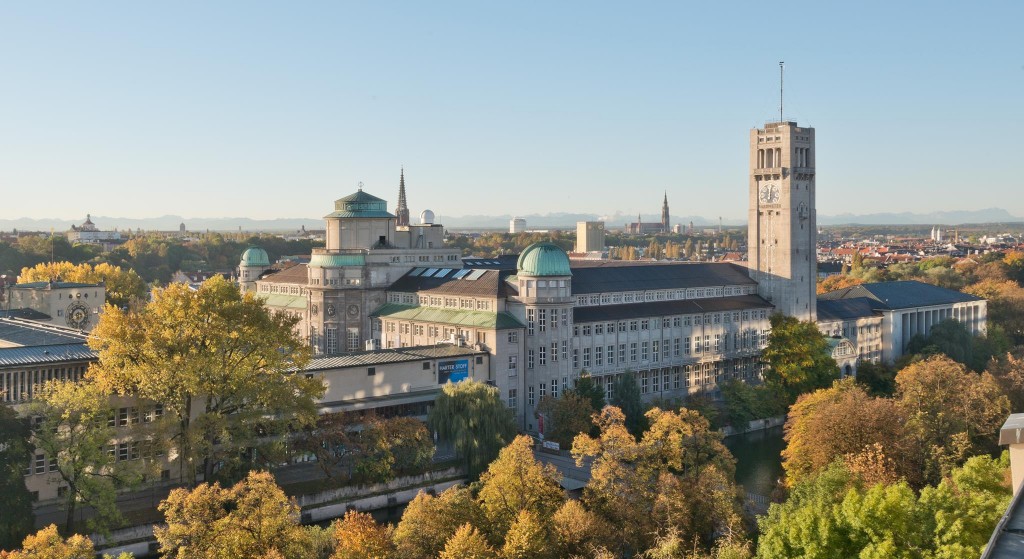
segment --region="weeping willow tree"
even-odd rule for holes
[[[516,431],[511,412],[501,401],[497,388],[472,380],[445,384],[428,415],[428,425],[441,438],[451,441],[459,455],[465,459],[470,478],[475,479],[498,454],[501,448],[511,441]]]

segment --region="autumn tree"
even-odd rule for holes
[[[542,520],[550,517],[541,517],[527,509],[523,509],[519,513],[505,535],[501,555],[502,559],[556,559],[556,550],[553,546],[549,527],[550,523]]]
[[[3,512],[0,516],[0,550],[14,548],[32,531],[34,518],[31,494],[26,487],[24,473],[29,466],[31,457],[30,432],[28,420],[20,418],[12,407],[3,404],[0,408],[0,508]]]
[[[166,557],[182,559],[218,559],[224,557],[243,559],[256,559],[265,557],[272,552],[288,559],[306,557],[307,540],[304,530],[299,524],[299,508],[293,499],[288,498],[276,484],[271,473],[254,471],[231,488],[222,488],[218,483],[210,484],[203,483],[191,490],[175,488],[158,507],[165,517],[166,525],[154,527],[154,534],[160,546],[160,552]]]
[[[146,293],[146,284],[134,270],[126,269],[106,263],[93,265],[86,263],[75,265],[69,261],[40,263],[34,266],[23,268],[18,279],[19,283],[56,280],[83,283],[95,283],[104,282],[107,302],[118,307],[125,307],[133,303],[144,300]]]
[[[715,534],[737,527],[739,521],[733,483],[734,459],[721,442],[721,434],[711,430],[707,421],[695,412],[682,408],[677,412],[652,409],[645,415],[651,426],[638,440],[625,427],[625,415],[617,408],[608,405],[595,419],[601,431],[597,438],[579,434],[571,452],[579,466],[587,459],[592,459],[591,478],[584,490],[583,499],[587,507],[609,523],[619,553],[638,553],[652,546],[657,536],[672,530],[681,532],[686,541],[695,541],[707,549],[713,542]]]
[[[33,429],[31,443],[37,450],[47,456],[56,467],[56,474],[66,488],[62,498],[65,511],[65,532],[74,532],[76,509],[81,504],[89,506],[96,512],[90,523],[91,528],[102,530],[119,523],[121,516],[116,504],[116,487],[130,486],[141,480],[141,472],[139,461],[118,461],[115,454],[107,451],[119,433],[108,423],[114,412],[109,403],[109,397],[95,382],[52,381],[45,384],[25,409],[26,415],[41,418]]]
[[[341,520],[334,523],[334,531],[337,545],[330,559],[388,559],[394,556],[394,545],[391,538],[393,530],[390,526],[383,526],[377,523],[370,514],[349,510]]]
[[[986,371],[991,374],[1009,400],[1011,410],[1024,410],[1024,348],[1018,347],[1012,351],[996,356],[988,363]]]
[[[994,449],[994,435],[1010,412],[1009,401],[991,374],[985,373],[979,375],[969,371],[962,365],[941,354],[909,365],[901,370],[896,377],[898,404],[908,417],[908,423],[928,453],[927,476],[935,482],[953,466],[961,464],[969,455]]]
[[[161,403],[175,425],[171,441],[177,451],[182,477],[194,485],[200,472],[210,481],[218,464],[230,466],[271,464],[279,460],[283,442],[279,436],[291,428],[312,424],[317,416],[314,400],[324,392],[322,380],[295,373],[309,361],[309,349],[294,331],[298,318],[268,310],[263,300],[251,294],[242,295],[236,285],[216,275],[194,291],[184,284],[174,284],[156,292],[147,306],[125,310],[107,309],[88,342],[99,354],[99,360],[89,373],[105,390]]]
[[[66,539],[59,534],[56,525],[51,524],[34,534],[28,535],[21,544],[21,548],[10,553],[0,552],[0,559],[94,559],[96,555],[93,542],[86,536],[75,534]],[[122,556],[118,559],[130,559],[130,556]]]
[[[610,544],[611,527],[598,515],[588,510],[577,499],[567,499],[553,515],[551,525],[554,532],[554,544],[559,552],[558,557],[569,557],[582,556],[596,549]]]
[[[584,432],[589,432],[592,422],[591,417],[595,410],[592,406],[590,400],[571,390],[567,390],[559,397],[545,396],[538,404],[537,412],[544,417],[544,438],[558,443],[563,449],[571,446],[573,438],[578,434]]]
[[[770,317],[771,329],[767,345],[762,354],[762,359],[769,365],[764,376],[767,383],[777,385],[793,402],[798,395],[815,389],[829,386],[838,375],[838,367],[831,355],[830,348],[825,337],[818,329],[817,325],[811,321],[801,321],[796,318],[776,313]]]
[[[1016,345],[1024,344],[1024,287],[1016,281],[1008,280],[984,280],[964,288],[964,292],[978,296],[987,300],[987,320],[989,324],[1001,326],[1009,337],[1012,343]]]
[[[471,478],[476,478],[515,434],[515,427],[511,412],[501,400],[497,388],[470,379],[456,383],[446,383],[428,415],[428,426],[443,439],[452,441],[458,454],[464,458]]]
[[[908,418],[904,410],[894,400],[871,397],[850,378],[835,382],[831,388],[818,390],[801,396],[789,411],[785,427],[786,446],[782,453],[787,484],[792,486],[821,471],[837,459],[856,456],[877,445],[880,452],[885,458],[898,461],[897,473],[919,486],[923,481],[920,475],[920,451],[906,425]]]
[[[860,285],[864,283],[863,279],[844,274],[839,274],[826,277],[818,282],[817,287],[817,294],[822,294],[837,290]]]
[[[422,491],[410,502],[395,529],[393,538],[397,548],[397,556],[403,559],[434,559],[445,548],[445,544],[463,524],[482,525],[486,522],[479,505],[473,497],[472,493],[467,487],[453,486],[435,497]]]
[[[498,559],[498,555],[488,543],[485,537],[473,526],[467,523],[461,526],[446,543],[444,548],[438,556],[438,559]]]
[[[483,513],[488,522],[488,530],[498,542],[525,510],[535,518],[550,518],[566,498],[559,484],[561,476],[553,465],[539,463],[533,454],[531,437],[520,435],[504,448],[480,478],[479,499]]]

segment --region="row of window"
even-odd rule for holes
[[[543,332],[547,331],[549,324],[551,328],[568,327],[571,321],[571,309],[563,308],[561,309],[531,308],[526,309],[527,319],[527,331],[528,335],[533,335],[537,332]]]
[[[55,380],[65,380],[78,381],[84,373],[87,366],[83,364],[77,366],[2,372],[0,376],[0,402],[16,402],[30,399],[44,383]]]
[[[751,294],[756,292],[756,286],[720,286],[717,287],[638,291],[632,292],[621,292],[581,295],[576,296],[576,306],[591,306],[672,300],[696,299]]]
[[[135,406],[129,407],[122,407],[112,410],[108,418],[108,426],[113,427],[117,426],[119,427],[144,423],[150,423],[162,417],[164,412],[162,403],[140,408]]]
[[[769,330],[763,329],[712,335],[674,338],[670,339],[634,342],[603,346],[576,348],[572,349],[573,369],[608,366],[630,362],[659,362],[675,357],[760,349],[767,345]],[[527,368],[532,370],[535,366],[546,366],[549,360],[557,361],[559,354],[563,360],[567,358],[567,341],[551,343],[550,352],[546,346],[527,350]],[[509,371],[515,370],[515,360],[510,357],[509,364]]]

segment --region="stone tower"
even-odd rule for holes
[[[794,121],[766,123],[764,128],[750,130],[750,165],[748,233],[748,264],[751,277],[757,281],[759,294],[772,303],[778,312],[805,320],[816,320],[816,247],[817,235],[815,201],[815,129],[798,126]]]
[[[665,191],[661,215],[662,228],[662,232],[666,233],[670,232],[670,225],[669,208],[667,198],[667,191]]]
[[[396,209],[396,226],[409,226],[409,211],[406,199],[406,193],[404,181],[404,166],[401,170],[398,201]]]

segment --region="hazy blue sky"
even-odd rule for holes
[[[394,204],[400,164],[405,166],[411,209],[431,208],[440,215],[569,212],[657,212],[666,188],[674,215],[745,216],[749,130],[778,115],[778,60],[786,60],[786,117],[817,128],[818,213],[1000,208],[1024,217],[1024,2],[817,2],[357,2],[1,2],[0,7],[0,217],[158,216],[318,217],[331,211],[333,200],[354,191],[357,183]]]

